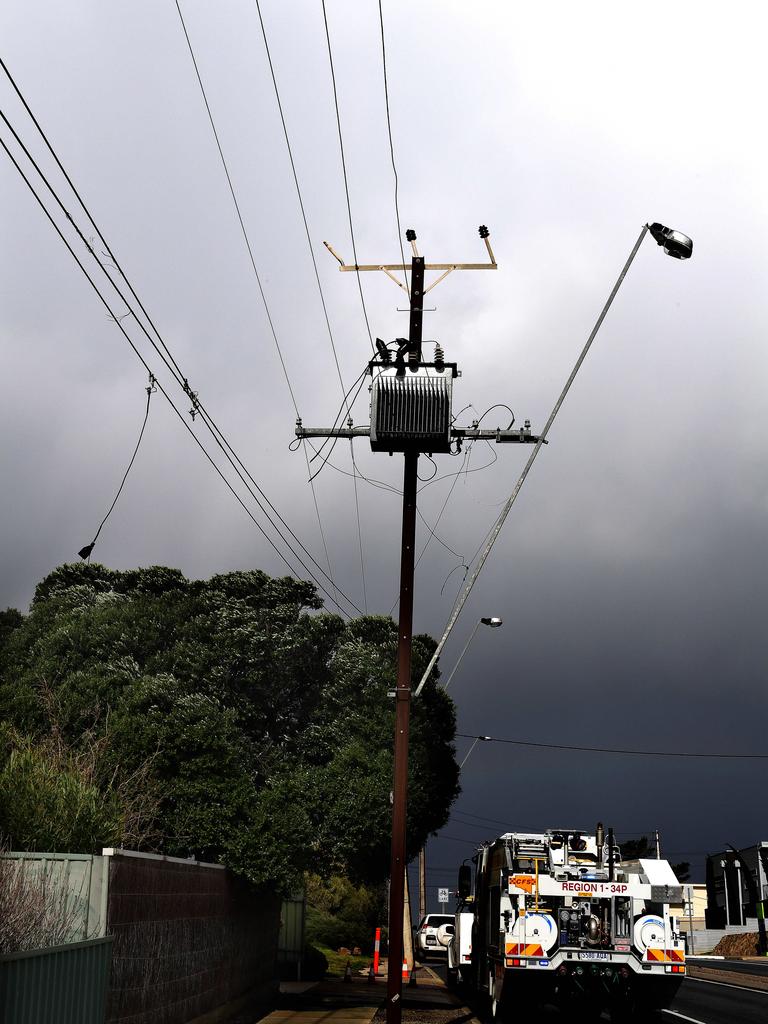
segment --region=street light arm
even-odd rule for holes
[[[467,753],[459,766],[459,771],[461,771],[468,760],[478,742],[482,740],[485,741],[491,741],[492,737],[488,736],[478,735],[475,738]]]
[[[462,660],[472,641],[482,621],[480,618],[476,623],[465,645],[464,646],[454,667],[443,686],[444,691],[448,688],[452,679],[460,665]]]
[[[443,634],[418,686],[414,692],[414,698],[419,695],[431,673],[485,563],[524,482],[535,460],[583,362],[633,261],[650,226],[645,224],[574,366],[565,384],[514,488],[496,521],[476,567],[471,576],[450,618]]]

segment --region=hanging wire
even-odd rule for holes
[[[90,561],[90,557],[103,527],[109,518],[119,498],[139,450],[148,419],[152,394],[157,391],[155,376],[150,371],[149,376],[149,383],[145,390],[147,395],[145,413],[137,442],[116,494],[106,514],[101,522],[91,543],[79,550],[78,554],[81,559]]]
[[[398,177],[394,152],[390,110],[387,69],[385,35],[383,17],[382,0],[379,0],[379,15],[381,34],[382,62],[387,126],[391,161],[394,178],[394,202],[397,226],[397,234],[403,268],[403,274],[406,291],[410,300],[410,286],[406,268],[398,196]]]
[[[768,753],[695,752],[686,751],[610,748],[539,742],[488,736],[483,738],[489,741],[512,745],[584,752],[629,756],[646,756],[684,758],[768,760]],[[455,733],[458,738],[476,738],[467,734]]]
[[[208,117],[225,174],[242,234],[245,242],[254,275],[256,280],[272,335],[294,408],[298,416],[298,409],[294,393],[283,356],[255,260],[249,237],[244,222],[228,166],[225,158],[195,55],[180,6],[179,0],[174,0],[192,61]]]
[[[263,40],[283,132],[309,251],[338,379],[342,394],[346,397],[336,346],[310,234],[305,208],[282,104],[275,71],[259,0],[255,0]],[[315,488],[314,479],[311,474],[305,444],[304,452],[307,463],[307,473],[312,492],[324,549],[330,572],[331,568]],[[361,571],[365,607],[365,581],[362,551],[362,532],[357,491],[357,483],[353,456],[352,461],[358,536],[360,540],[361,554]],[[349,416],[349,406],[347,412]]]
[[[353,439],[350,437],[350,453],[354,472],[353,479],[358,538],[362,585],[363,597],[363,605],[366,615],[368,612],[366,583],[363,544],[358,495],[358,478],[355,463],[355,459],[353,447]],[[349,423],[353,422],[350,416]]]
[[[372,351],[376,351],[371,330],[358,267],[358,261],[351,206],[347,171],[339,108],[335,74],[325,0],[321,0],[331,75],[335,110],[343,174],[349,226],[360,299],[365,322]]]
[[[137,357],[147,371],[151,372],[149,366],[97,285],[54,220],[41,197],[14,157],[4,140],[0,138],[0,144],[52,226],[109,314],[113,317],[118,328]],[[300,575],[261,525],[192,429],[164,387],[158,381],[157,386],[191,437],[219,476],[268,543],[294,576]],[[237,473],[282,541],[318,588],[336,605],[334,598],[308,567],[280,530],[235,466]],[[297,543],[325,576],[324,572],[266,497],[245,468],[245,473]],[[347,603],[359,613],[357,606],[337,587]],[[222,441],[213,433],[214,441],[223,449]],[[337,605],[342,614],[349,614],[345,609]],[[113,286],[125,301],[117,286],[112,281]],[[47,187],[52,188],[44,177]]]
[[[326,596],[331,595],[307,567],[272,517],[276,518],[319,571],[354,610],[360,611],[321,567],[261,488],[189,384],[170,350],[108,243],[77,188],[61,162],[45,132],[26,101],[10,71],[0,57],[0,65],[34,125],[105,249],[103,262],[96,254],[92,242],[86,237],[5,115],[0,110],[0,115],[57,204],[99,267],[131,313],[136,323],[175,380],[192,402],[191,418],[199,414],[214,440],[251,496],[255,501],[279,537]],[[109,311],[109,318],[115,322],[147,369],[147,365],[122,327],[124,316],[116,316],[53,220],[44,203],[3,142],[3,147],[27,186],[103,303]],[[192,437],[270,544],[293,573],[297,575],[232,488],[195,434],[190,431]],[[157,338],[157,343],[132,308],[129,301],[109,271],[108,266],[117,270]],[[164,397],[174,406],[165,390],[161,387]],[[341,614],[349,614],[338,605]]]

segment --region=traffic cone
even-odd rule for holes
[[[404,958],[402,965],[402,983],[407,984],[409,980],[409,973],[407,961]]]
[[[367,978],[369,984],[375,982],[375,975],[373,962],[371,962],[368,973],[368,980]]]
[[[352,982],[352,976],[351,963],[348,959],[344,974],[344,979],[343,977],[344,982]]]

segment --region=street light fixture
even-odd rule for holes
[[[443,687],[446,691],[475,635],[481,623],[491,628],[498,628],[503,624],[503,620],[499,617],[482,617],[476,623],[455,665]]]
[[[665,253],[676,259],[687,259],[691,257],[693,249],[693,242],[690,237],[676,230],[668,228],[658,223],[648,225],[649,231],[658,244],[664,248]]]

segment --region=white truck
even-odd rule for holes
[[[635,1014],[668,1007],[685,975],[685,946],[677,921],[670,913],[669,904],[681,901],[681,888],[667,860],[622,861],[612,833],[599,824],[594,834],[574,829],[555,829],[540,833],[509,832],[480,847],[473,858],[474,872],[468,863],[459,868],[458,904],[448,957],[449,978],[487,995],[490,1018],[499,1019],[512,1004],[517,1012],[527,1004],[553,1003],[580,1013],[581,1020],[608,1010],[613,1019],[625,1021]]]

